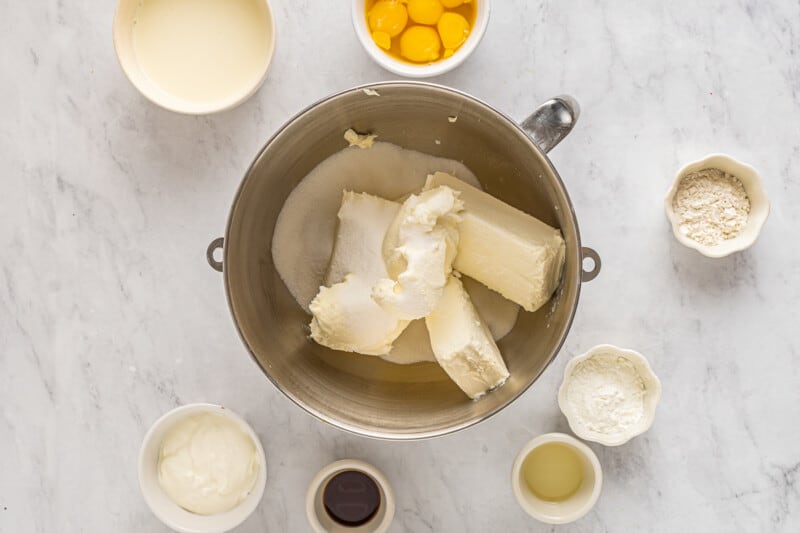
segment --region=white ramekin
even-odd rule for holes
[[[571,430],[581,439],[595,442],[608,446],[618,446],[627,442],[632,438],[645,432],[652,426],[655,416],[656,407],[660,400],[662,392],[661,382],[651,368],[646,358],[639,353],[634,351],[607,344],[602,344],[594,347],[584,354],[575,357],[568,362],[564,371],[564,377],[558,392],[558,403],[561,410],[567,419]],[[566,398],[568,386],[574,369],[579,364],[596,355],[605,353],[612,354],[625,358],[633,364],[644,383],[646,390],[644,397],[644,412],[638,424],[630,428],[624,433],[609,435],[595,432],[586,427],[578,415],[572,412]]]
[[[366,19],[366,0],[352,0],[352,20],[358,38],[364,48],[371,58],[383,68],[395,74],[410,78],[426,78],[441,75],[454,69],[466,60],[475,50],[485,34],[489,21],[491,0],[477,0],[477,10],[475,22],[465,43],[455,51],[451,57],[428,64],[417,65],[398,60],[389,55],[376,44],[372,38]]]
[[[725,154],[718,153],[709,155],[702,159],[688,164],[679,170],[665,198],[664,206],[667,217],[671,224],[674,236],[682,244],[710,258],[720,258],[748,248],[756,241],[767,218],[770,210],[770,204],[764,188],[762,178],[754,168]],[[681,180],[686,174],[708,168],[716,168],[733,175],[740,179],[751,202],[751,208],[747,223],[740,234],[715,246],[707,246],[693,240],[680,232],[680,221],[673,209],[673,200]]]
[[[114,18],[112,31],[115,50],[119,62],[125,74],[134,87],[149,100],[159,106],[168,110],[184,114],[195,115],[209,114],[223,111],[236,107],[245,101],[259,89],[266,78],[269,66],[273,58],[275,46],[275,27],[273,14],[268,0],[263,0],[268,18],[268,51],[259,75],[252,84],[241,87],[238,93],[227,99],[208,102],[192,102],[175,96],[164,90],[151,80],[140,67],[133,44],[133,27],[141,0],[119,0]]]
[[[347,459],[337,461],[328,465],[318,472],[309,485],[306,498],[306,513],[310,524],[315,533],[334,533],[348,531],[363,533],[385,533],[391,524],[395,513],[395,497],[387,478],[377,468],[363,461]],[[381,493],[381,503],[376,515],[367,523],[355,528],[345,528],[335,523],[328,515],[324,508],[323,493],[328,482],[337,474],[344,471],[359,471],[365,473],[375,481]]]
[[[181,406],[166,413],[154,423],[144,438],[139,455],[138,473],[140,488],[146,502],[154,514],[167,526],[177,531],[185,533],[218,533],[231,530],[240,524],[251,515],[261,500],[265,488],[267,475],[266,458],[261,442],[251,426],[240,417],[225,407],[213,404],[198,403]],[[158,465],[161,443],[171,429],[189,417],[204,413],[210,413],[223,416],[235,422],[253,441],[259,455],[259,472],[253,489],[241,503],[229,511],[212,515],[201,515],[190,512],[175,504],[164,491],[158,481]]]
[[[511,477],[512,489],[517,500],[522,509],[535,519],[548,524],[565,524],[578,520],[588,513],[595,504],[602,489],[602,470],[598,459],[594,452],[585,444],[569,435],[561,433],[549,433],[537,437],[528,442],[518,454],[513,464]],[[532,451],[542,445],[548,443],[558,443],[569,446],[577,453],[583,463],[584,473],[583,483],[575,494],[563,501],[557,502],[546,501],[539,498],[529,489],[522,472],[522,467],[525,460]]]

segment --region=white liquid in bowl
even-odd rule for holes
[[[270,14],[263,0],[142,0],[134,22],[133,35],[133,47],[141,69],[161,89],[177,98],[196,103],[208,103],[235,100],[259,83],[263,75],[271,53],[271,33]]]

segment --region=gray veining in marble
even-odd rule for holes
[[[576,96],[583,110],[577,129],[550,155],[570,188],[586,244],[599,250],[604,262],[602,275],[585,287],[576,322],[563,352],[538,383],[515,404],[482,425],[450,437],[410,444],[369,441],[321,425],[278,393],[245,354],[228,315],[220,276],[205,264],[205,245],[222,233],[232,194],[256,150],[288,117],[315,99],[355,84],[393,78],[370,61],[353,35],[347,1],[273,0],[279,33],[277,54],[267,83],[255,97],[230,113],[198,118],[177,115],[152,106],[131,87],[116,63],[110,35],[113,1],[0,1],[0,251],[0,532],[165,531],[140,498],[135,461],[143,432],[164,411],[186,402],[211,401],[231,406],[254,424],[267,450],[270,476],[262,506],[238,531],[307,531],[303,502],[306,485],[319,468],[336,458],[357,457],[374,463],[388,475],[399,497],[394,532],[554,531],[580,532],[800,531],[800,251],[800,3],[794,0],[495,1],[488,33],[474,56],[457,71],[435,80],[477,95],[521,121],[537,103],[562,92]],[[653,430],[619,449],[593,445],[605,469],[605,487],[595,510],[574,525],[552,528],[532,521],[517,507],[510,490],[509,471],[515,453],[531,436],[568,429],[554,398],[567,358],[605,341],[636,349],[649,357],[665,388]],[[750,251],[712,261],[680,246],[672,237],[660,204],[675,171],[686,162],[714,151],[728,152],[760,169],[774,208],[760,239]]]

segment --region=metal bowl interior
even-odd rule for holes
[[[388,439],[413,439],[437,436],[468,427],[499,411],[526,390],[556,356],[569,330],[577,304],[581,280],[581,247],[575,216],[563,184],[546,156],[514,122],[473,97],[442,87],[413,81],[372,85],[381,96],[371,96],[357,88],[333,96],[308,108],[284,126],[268,143],[249,169],[235,198],[226,232],[223,259],[226,290],[234,321],[246,346],[270,380],[293,401],[324,421],[357,434]],[[462,161],[475,173],[488,193],[562,230],[566,243],[566,261],[562,282],[553,299],[536,313],[521,312],[513,330],[498,343],[511,375],[506,385],[477,401],[470,401],[435,363],[399,366],[371,357],[328,350],[308,339],[310,318],[296,303],[276,271],[271,254],[271,237],[282,205],[297,183],[322,161],[344,147],[343,132],[349,128],[377,133],[381,140],[426,153]]]

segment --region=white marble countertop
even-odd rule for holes
[[[280,394],[249,359],[236,334],[226,306],[221,277],[205,264],[205,246],[222,233],[233,192],[256,151],[287,118],[315,99],[356,84],[394,78],[369,61],[351,30],[348,1],[274,0],[279,48],[266,84],[251,100],[231,112],[199,118],[176,115],[151,105],[126,81],[115,59],[110,32],[114,4],[107,2],[0,2],[0,156],[3,186],[0,208],[0,532],[165,531],[140,497],[135,460],[144,431],[162,413],[182,403],[209,401],[227,404],[254,424],[268,453],[269,482],[261,506],[238,531],[307,531],[303,502],[307,484],[320,467],[338,458],[363,458],[384,470],[399,498],[393,531],[427,532],[546,531],[800,531],[800,253],[797,245],[800,220],[800,7],[797,2],[662,0],[627,2],[568,0],[560,2],[496,1],[485,42],[461,69],[435,80],[469,92],[520,119],[547,97],[569,92],[583,105],[579,127],[550,155],[572,194],[585,243],[598,250],[604,261],[602,275],[584,288],[575,324],[561,355],[529,392],[495,418],[457,435],[417,443],[385,443],[352,436],[319,423]],[[663,382],[664,394],[652,431],[616,449],[593,445],[605,470],[605,487],[596,508],[580,522],[554,529],[529,519],[513,500],[508,473],[517,450],[535,434],[569,430],[556,404],[556,390],[568,358],[606,341],[646,354]],[[712,261],[676,244],[662,211],[662,197],[680,165],[714,151],[724,151],[758,167],[765,179],[773,210],[759,241],[747,252]]]

